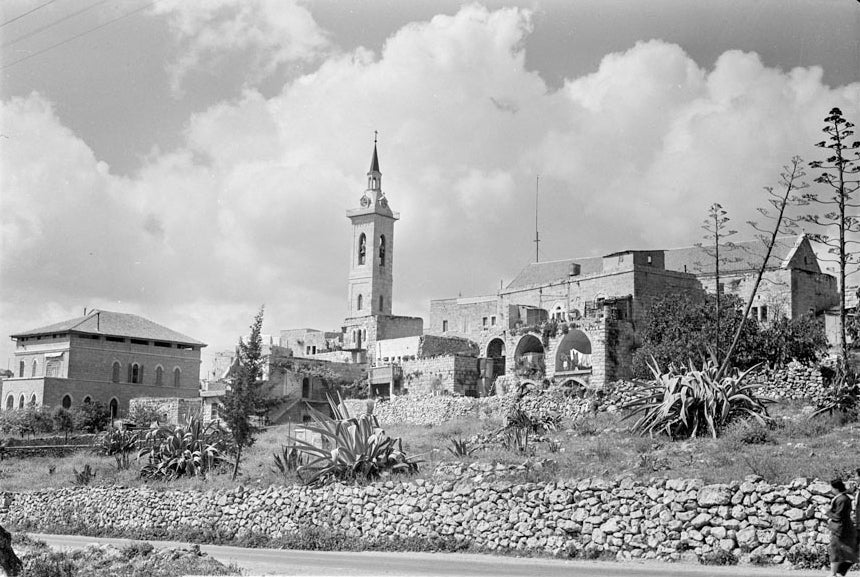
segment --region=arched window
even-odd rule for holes
[[[134,383],[140,383],[140,367],[137,363],[133,363],[130,368],[130,375],[129,382]]]
[[[363,232],[359,237],[358,256],[358,265],[365,265],[366,253],[366,236]]]
[[[160,365],[156,367],[156,371],[155,384],[158,385],[163,385],[163,369]]]
[[[35,406],[37,402],[37,398],[35,394],[34,393],[31,397],[30,401],[30,405]]]
[[[35,377],[37,372],[37,366],[38,364],[36,359],[34,359],[32,364],[31,377]]]
[[[109,408],[111,419],[111,421],[118,416],[118,402],[116,398],[112,398],[109,404]]]
[[[24,377],[25,365],[24,359],[19,362],[19,377],[22,378]]]
[[[383,309],[384,299],[383,295],[380,295],[378,300],[379,302],[379,310],[381,313]]]
[[[83,400],[83,404],[87,405],[91,403],[91,398],[90,396],[86,396]]]
[[[121,366],[118,361],[114,361],[112,367],[112,371],[111,382],[115,383],[119,383],[120,379],[120,374]]]
[[[363,295],[359,294],[357,300],[357,310],[362,310],[363,306]]]
[[[179,387],[181,383],[181,372],[180,368],[176,367],[174,370],[174,383],[173,383],[175,387]]]
[[[6,405],[6,410],[13,410],[14,408],[14,397],[11,393],[7,398]]]
[[[25,396],[22,394],[21,393],[19,400],[19,409],[24,409],[25,405]]]
[[[380,235],[379,254],[379,262],[380,266],[385,266],[386,250],[386,239],[384,235]]]
[[[67,394],[63,397],[62,402],[62,407],[66,409],[70,408],[72,404],[72,399],[70,395]]]

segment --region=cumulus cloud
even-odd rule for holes
[[[209,0],[203,3],[178,0],[165,0],[152,7],[155,14],[166,15],[175,38],[182,47],[181,55],[170,66],[173,91],[180,91],[182,82],[190,72],[202,70],[216,74],[222,66],[239,66],[245,68],[248,83],[255,84],[285,64],[313,61],[329,47],[329,41],[324,31],[318,26],[309,10],[294,0]]]
[[[833,88],[823,85],[819,68],[781,71],[765,66],[754,53],[726,52],[710,70],[693,61],[681,47],[654,39],[606,56],[596,71],[553,90],[525,66],[525,40],[532,29],[529,11],[466,6],[455,15],[410,24],[393,35],[378,54],[365,49],[330,54],[312,71],[288,82],[270,98],[249,86],[236,101],[220,103],[189,118],[183,146],[167,153],[154,153],[134,177],[118,178],[57,117],[50,104],[38,95],[3,102],[2,197],[2,316],[17,329],[34,326],[33,309],[52,322],[85,304],[138,311],[222,348],[245,329],[259,303],[267,303],[267,333],[293,326],[337,327],[346,310],[346,280],[351,232],[344,211],[356,206],[364,188],[374,129],[378,129],[384,188],[394,210],[401,212],[395,247],[395,312],[425,316],[430,298],[491,292],[533,258],[534,178],[540,174],[542,257],[546,259],[593,255],[631,247],[667,247],[692,244],[702,236],[698,226],[709,204],[720,201],[740,224],[765,202],[757,191],[776,180],[780,167],[796,153],[813,160],[822,118],[838,105],[850,119],[859,116],[860,84]],[[199,60],[235,45],[196,44],[199,31],[225,20],[244,22],[244,5],[217,3],[199,14],[174,3],[168,10]],[[284,54],[310,55],[323,41],[288,49]],[[260,34],[252,48],[265,51],[268,35]]]

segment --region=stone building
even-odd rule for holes
[[[362,379],[364,375],[364,367],[353,363],[341,363],[293,356],[289,350],[282,347],[274,346],[266,353],[263,371],[264,377],[269,383],[268,396],[273,399],[277,399],[281,402],[268,413],[266,421],[270,424],[274,424],[308,422],[311,418],[308,406],[313,407],[323,412],[327,411],[327,393],[335,392],[330,383],[332,377],[336,375],[341,379],[349,381]],[[202,404],[202,419],[207,420],[220,420],[221,401],[229,388],[229,384],[236,368],[236,357],[222,379],[204,383],[200,393]]]
[[[113,415],[122,415],[128,408],[130,399],[137,397],[198,397],[201,350],[205,344],[137,315],[93,309],[82,317],[10,335],[16,342],[14,357],[15,375],[3,381],[0,394],[4,409],[22,408],[29,403],[70,408],[85,403],[99,401],[109,407]]]
[[[490,382],[505,372],[541,375],[560,381],[573,380],[598,386],[614,379],[630,377],[632,355],[637,345],[635,329],[653,297],[668,294],[702,294],[702,290],[716,291],[714,261],[701,246],[668,250],[628,250],[603,256],[530,263],[497,295],[432,300],[428,333],[468,338],[478,343],[485,365],[479,370],[481,379]],[[780,315],[792,318],[807,314],[820,315],[839,299],[834,277],[822,273],[807,236],[779,238],[771,254],[752,311],[762,324]],[[724,249],[721,261],[720,290],[748,299],[764,253],[761,242],[736,243],[731,249]]]

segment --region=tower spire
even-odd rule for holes
[[[377,145],[378,131],[374,130],[374,146],[371,164],[370,168],[370,172],[374,172],[379,173],[380,171],[378,158]]]
[[[381,194],[381,173],[379,165],[377,146],[378,131],[374,130],[374,145],[372,158],[370,168],[368,174],[368,190],[377,192]]]

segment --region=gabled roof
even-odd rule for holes
[[[572,264],[580,264],[580,275],[588,275],[602,271],[602,257],[588,257],[580,259],[566,259],[531,263],[525,266],[514,279],[507,285],[506,289],[515,289],[539,285],[543,285],[569,278],[570,269]]]
[[[38,328],[13,334],[11,338],[15,338],[68,332],[166,341],[189,345],[206,346],[206,344],[149,320],[138,315],[100,310],[93,310],[84,316]]]

